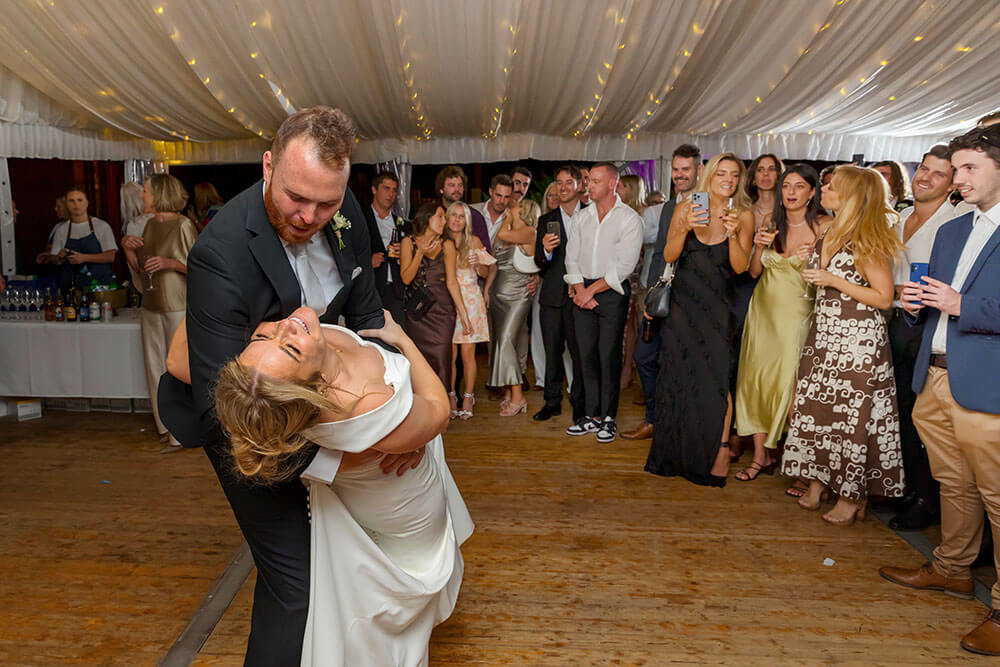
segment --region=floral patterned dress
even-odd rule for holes
[[[465,266],[457,265],[456,270],[456,275],[465,308],[473,329],[472,335],[465,335],[460,319],[457,318],[455,332],[453,338],[454,344],[486,342],[490,340],[486,307],[482,291],[478,284],[478,277],[471,265]]]
[[[797,377],[791,422],[782,462],[782,474],[821,482],[839,496],[860,501],[872,495],[895,497],[903,496],[903,474],[898,413],[893,370],[886,323],[882,311],[857,301],[835,288],[819,287],[816,293],[814,316],[802,353]],[[826,270],[855,284],[869,286],[857,269],[851,250],[848,246],[839,250],[830,260]],[[814,252],[821,253],[822,241]]]

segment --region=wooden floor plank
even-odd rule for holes
[[[527,414],[505,420],[482,395],[472,421],[452,423],[445,440],[449,462],[478,528],[463,549],[467,570],[455,614],[435,631],[431,647],[432,665],[897,664],[921,665],[986,662],[959,649],[959,638],[981,620],[986,610],[979,604],[893,586],[876,575],[880,564],[920,564],[923,558],[882,524],[871,519],[846,530],[829,526],[782,494],[787,482],[775,476],[713,490],[642,472],[649,441],[597,444],[593,437],[565,437],[566,418],[538,425]],[[0,450],[6,455],[0,490],[0,655],[2,664],[155,664],[182,629],[241,541],[239,533],[205,457],[198,451],[160,457],[145,416],[47,414],[35,423],[0,422]],[[199,654],[197,666],[241,665],[249,624],[254,576],[249,578]],[[619,426],[630,426],[640,414],[624,394]],[[528,392],[533,405],[541,402],[538,392]]]

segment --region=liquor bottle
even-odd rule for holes
[[[44,319],[47,321],[55,321],[55,303],[52,297],[50,289],[46,287],[46,294],[44,306]]]
[[[89,322],[90,316],[89,300],[86,294],[83,294],[81,298],[81,302],[78,313],[78,320],[81,322]]]
[[[67,294],[63,311],[65,321],[69,322],[73,322],[77,320],[77,310],[72,289]]]
[[[61,290],[57,290],[57,300],[56,298],[54,313],[55,321],[64,321],[65,317],[65,305],[63,299]]]

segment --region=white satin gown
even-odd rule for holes
[[[445,460],[442,439],[439,435],[428,443],[421,464],[401,476],[383,474],[376,461],[359,468],[338,472],[331,486],[309,480],[311,515],[311,556],[310,601],[301,664],[313,666],[419,666],[428,664],[428,645],[432,629],[452,614],[459,592],[464,566],[459,546],[473,533],[473,523]],[[409,362],[405,357],[358,338],[354,333],[339,327],[363,344],[380,350],[385,364],[385,382],[395,390],[390,400],[372,411],[346,420],[316,425],[304,434],[322,447],[348,452],[359,452],[372,446],[397,427],[409,413],[413,400]]]

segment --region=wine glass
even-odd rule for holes
[[[136,250],[136,256],[138,267],[138,271],[141,280],[143,293],[155,291],[155,284],[153,278],[153,274],[148,273],[145,268],[146,262],[153,256],[145,247],[141,247]]]
[[[819,268],[819,257],[815,250],[803,267],[804,270],[814,270]],[[815,297],[815,293],[811,294],[810,295],[809,284],[807,282],[805,291],[802,295],[802,298],[813,300]]]
[[[727,199],[727,202],[723,210],[723,216],[727,216],[735,213],[735,210],[732,197]],[[731,238],[735,235],[735,231],[726,231],[726,238]]]

